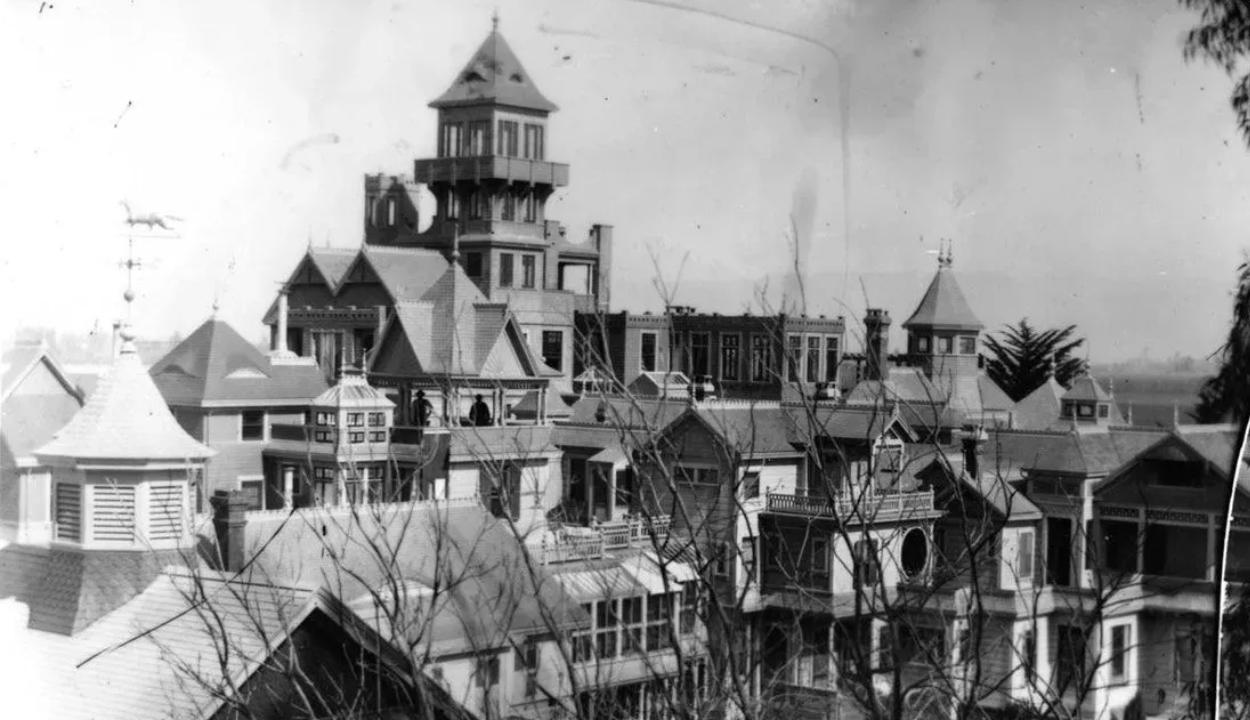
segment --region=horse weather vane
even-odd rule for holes
[[[134,228],[139,225],[145,226],[149,232],[159,228],[173,234],[151,234],[137,236],[141,238],[177,238],[181,236],[171,224],[184,221],[180,217],[149,212],[137,215],[126,200],[120,202],[126,212],[128,249],[126,258],[118,263],[119,267],[125,268],[127,275],[127,282],[124,297],[126,304],[126,315],[125,324],[130,327],[132,320],[132,306],[136,296],[134,289],[134,270],[144,267],[145,263],[136,257],[134,249]]]

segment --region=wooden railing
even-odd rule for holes
[[[572,527],[556,530],[554,535],[544,536],[540,548],[543,563],[603,558],[608,551],[650,546],[653,537],[661,541],[667,537],[671,527],[671,517],[666,515],[657,517],[604,522],[591,527]]]
[[[341,505],[317,505],[295,509],[296,514],[314,514],[318,513],[336,517],[345,517],[354,512],[369,516],[386,516],[399,511],[454,508],[481,505],[479,496],[473,495],[434,500],[417,500],[381,503],[364,503],[353,506],[345,504]],[[247,521],[255,521],[286,517],[291,511],[290,507],[265,510],[249,510],[246,514]]]
[[[767,493],[765,511],[816,517],[847,518],[857,517],[866,520],[912,512],[924,512],[933,510],[933,490],[914,492],[892,493],[864,493],[854,496],[840,496],[831,500],[826,497],[797,495],[786,493]]]

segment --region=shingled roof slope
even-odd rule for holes
[[[975,316],[951,270],[948,263],[940,265],[927,290],[914,312],[903,324],[903,328],[922,327],[961,330],[980,330],[985,327]]]
[[[224,404],[234,401],[246,403],[267,402],[307,402],[326,390],[326,380],[320,369],[313,363],[275,364],[244,338],[226,321],[210,318],[150,368],[150,375],[168,404],[196,406],[207,404]]]
[[[541,94],[502,35],[496,27],[488,36],[450,86],[440,97],[430,103],[430,107],[439,108],[490,103],[546,112],[556,111],[558,107]]]
[[[1052,376],[1014,405],[1014,427],[1023,430],[1044,430],[1049,428],[1059,419],[1061,410],[1061,399],[1066,391]]]

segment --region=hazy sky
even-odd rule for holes
[[[1250,225],[1250,162],[1236,135],[1226,98],[1231,82],[1214,68],[1182,62],[1179,38],[1194,19],[1170,1],[786,0],[604,0],[185,2],[8,2],[0,3],[0,58],[6,110],[1,115],[0,206],[5,207],[3,322],[87,331],[120,315],[126,238],[120,201],[185,218],[179,240],[136,240],[147,266],[138,272],[137,330],[147,338],[192,331],[219,295],[222,315],[250,336],[259,336],[259,318],[309,242],[354,247],[361,239],[363,173],[410,172],[413,157],[433,155],[436,114],[425,105],[446,88],[488,32],[497,5],[503,32],[544,94],[561,106],[549,130],[548,156],[571,164],[571,183],[548,207],[579,238],[593,221],[615,224],[614,306],[639,311],[663,306],[652,282],[656,265],[684,303],[709,311],[740,312],[765,282],[775,302],[790,267],[790,217],[800,232],[809,312],[861,318],[866,303],[888,308],[898,324],[910,314],[934,271],[938,237],[954,237],[955,269],[975,310],[991,330],[1026,315],[1040,324],[1077,323],[1091,340],[1093,360],[1208,353],[1217,347],[1229,319],[1230,290]]]

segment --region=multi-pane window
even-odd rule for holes
[[[736,334],[726,334],[720,336],[721,378],[727,381],[736,381],[740,379],[740,350],[741,336]]]
[[[532,289],[536,287],[536,256],[531,254],[522,255],[522,288]]]
[[[347,427],[358,427],[363,425],[364,419],[364,414],[359,412],[347,413]]]
[[[1128,668],[1128,654],[1131,627],[1126,624],[1111,627],[1111,646],[1110,669],[1112,682],[1123,682],[1127,680]]]
[[[830,382],[836,382],[838,373],[838,368],[840,363],[839,354],[839,339],[835,336],[827,336],[825,340],[825,381]]]
[[[683,478],[689,483],[714,486],[719,484],[719,473],[716,468],[708,467],[698,467],[678,466],[676,469],[677,476]]]
[[[524,218],[524,222],[530,223],[534,223],[538,221],[538,202],[535,194],[532,190],[525,193],[523,201]]]
[[[446,191],[443,205],[445,217],[449,220],[458,220],[461,215],[461,201],[460,196],[453,188]]]
[[[617,656],[618,621],[617,602],[614,598],[597,602],[595,619],[596,629],[595,638],[596,654],[599,659],[609,659]]]
[[[502,253],[500,256],[500,266],[499,285],[502,287],[511,287],[513,284],[514,268],[514,255],[511,253]]]
[[[500,665],[498,656],[493,655],[488,657],[479,657],[476,661],[474,675],[476,685],[483,688],[490,688],[499,684],[499,667]]]
[[[562,331],[558,330],[544,330],[542,334],[542,355],[544,363],[553,368],[559,370],[563,370],[563,354],[564,336]]]
[[[524,152],[523,156],[527,159],[538,160],[543,160],[545,156],[544,139],[544,129],[541,125],[533,124],[526,124],[524,130]]]
[[[948,336],[938,337],[938,354],[950,354],[952,351],[952,338]]]
[[[469,124],[470,142],[469,155],[476,156],[489,155],[491,146],[490,139],[490,121],[474,121]]]
[[[642,332],[640,340],[640,360],[641,370],[645,372],[652,372],[656,370],[657,350],[657,337],[656,333],[650,332]]]
[[[622,598],[620,623],[621,627],[621,654],[626,655],[644,652],[645,646],[645,631],[644,614],[646,597],[638,597]]]
[[[1026,683],[1032,684],[1037,680],[1036,673],[1036,657],[1037,651],[1036,636],[1032,629],[1028,629],[1021,634],[1019,651],[1021,658],[1021,663]]]
[[[499,120],[498,125],[498,141],[497,154],[508,157],[516,157],[518,153],[518,123],[514,121]]]
[[[490,197],[487,191],[480,189],[473,192],[470,197],[470,219],[482,219],[488,217],[490,213]]]
[[[806,381],[814,383],[820,380],[819,368],[821,353],[821,338],[817,337],[807,337],[807,344],[806,367]]]
[[[458,157],[461,153],[463,127],[461,123],[444,123],[441,127],[439,149],[439,157]]]
[[[1109,406],[1101,404],[1097,406],[1098,412],[1098,418],[1105,419],[1109,417]]]
[[[505,191],[502,196],[501,219],[505,221],[514,221],[516,218],[516,211],[517,199],[515,195],[509,191]]]
[[[803,356],[802,351],[803,347],[802,342],[802,337],[798,335],[791,335],[787,337],[787,352],[786,363],[788,370],[787,376],[790,382],[795,382],[799,381],[802,375]]]
[[[960,336],[959,341],[959,353],[963,355],[976,355],[976,336]]]
[[[265,413],[263,410],[255,411],[242,411],[241,424],[241,432],[240,439],[246,441],[253,441],[264,440],[265,432]]]
[[[679,630],[680,634],[688,634],[693,632],[697,623],[698,601],[697,582],[689,582],[681,593],[681,612]]]
[[[386,432],[383,430],[373,430],[369,432],[369,442],[373,442],[378,443],[386,441]]]
[[[880,570],[876,542],[871,537],[856,542],[853,547],[855,570],[855,588],[873,587],[879,582]]]
[[[330,426],[334,424],[334,418],[333,414],[326,412],[316,412],[316,424],[319,426]]]
[[[755,471],[748,471],[743,474],[741,485],[742,485],[742,494],[744,499],[758,498],[760,493],[760,473]]]
[[[693,333],[690,337],[690,373],[692,377],[710,374],[710,337],[708,333]]]
[[[652,651],[672,647],[671,626],[673,594],[648,595],[647,602],[647,614],[646,635],[647,649]]]
[[[772,363],[772,347],[768,335],[755,334],[750,337],[751,350],[750,361],[750,379],[754,382],[766,382],[770,380],[769,374]]]
[[[363,431],[350,431],[349,434],[349,442],[354,444],[361,443],[365,442],[366,433]]]
[[[382,412],[370,412],[368,418],[368,424],[372,427],[385,426],[385,414]]]

